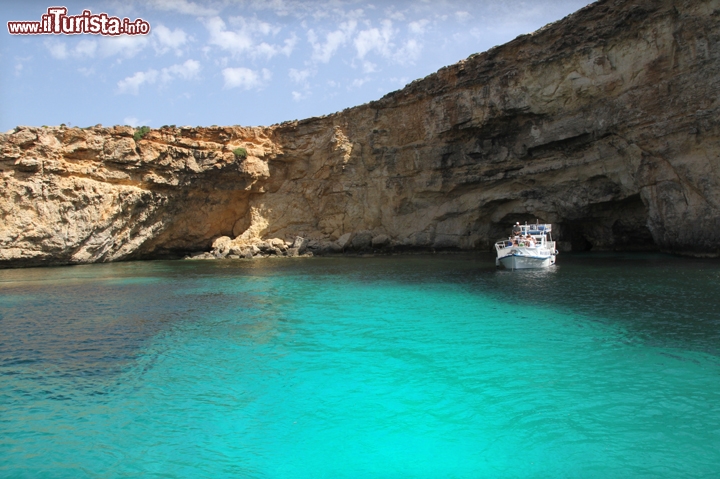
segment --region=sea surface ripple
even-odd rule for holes
[[[0,477],[27,478],[205,477],[282,478],[715,478],[720,474],[720,262],[646,254],[561,255],[555,268],[536,271],[496,271],[492,257],[480,254],[205,262],[142,262],[0,271]]]

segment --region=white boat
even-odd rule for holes
[[[556,243],[552,239],[552,226],[548,224],[529,224],[521,225],[517,222],[512,231],[512,235],[506,239],[496,241],[495,248],[497,253],[496,266],[503,266],[508,269],[546,268],[555,264],[557,254]]]

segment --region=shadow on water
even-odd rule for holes
[[[204,313],[204,305],[211,304],[217,309],[231,306],[237,310],[245,301],[240,294],[231,299],[201,286],[211,272],[187,275],[187,271],[170,262],[137,263],[6,270],[0,270],[0,375],[23,375],[29,379],[40,378],[47,383],[46,394],[53,399],[69,399],[53,395],[53,381],[75,381],[76,390],[102,394],[103,390],[114,386],[110,380],[136,359],[148,340]]]

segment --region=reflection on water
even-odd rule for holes
[[[561,255],[555,268],[539,271],[497,271],[490,255],[459,255],[207,262],[154,262],[0,271],[0,477],[500,477],[712,477],[720,468],[720,326],[720,263],[654,255],[592,255]]]

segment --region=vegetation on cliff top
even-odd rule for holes
[[[150,132],[150,127],[146,126],[142,126],[135,131],[133,137],[136,142],[140,140]]]

